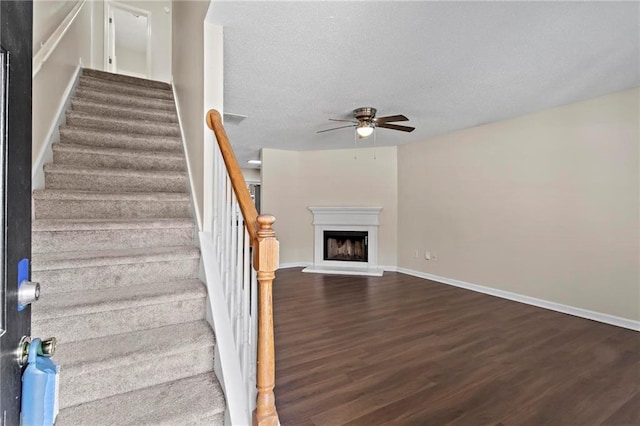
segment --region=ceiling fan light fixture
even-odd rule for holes
[[[374,129],[373,125],[370,123],[362,122],[357,126],[356,131],[357,133],[360,138],[365,138],[369,136],[373,133]]]

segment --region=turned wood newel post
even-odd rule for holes
[[[276,217],[269,215],[261,215],[257,217],[258,227],[254,258],[254,266],[257,272],[257,278],[259,283],[258,322],[257,404],[253,416],[253,425],[275,426],[279,424],[275,403],[275,396],[273,390],[275,383],[275,363],[272,285],[279,262],[279,245],[272,227]]]

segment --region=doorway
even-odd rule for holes
[[[144,78],[151,78],[151,15],[150,11],[111,1],[105,1],[105,69],[110,72]]]

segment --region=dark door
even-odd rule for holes
[[[18,262],[24,258],[31,258],[31,134],[32,26],[32,1],[22,1],[0,0],[0,38],[2,70],[2,91],[0,151],[0,328],[0,425],[19,425],[21,380],[21,369],[17,362],[17,348],[22,337],[30,335],[31,307],[19,312],[17,298]]]

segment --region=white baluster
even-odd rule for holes
[[[212,172],[213,176],[212,183],[213,201],[212,206],[212,220],[211,227],[212,237],[214,240],[215,245],[215,240],[217,221],[217,206],[219,202],[218,200],[219,196],[218,192],[217,183],[218,167],[219,169],[218,159],[219,157],[217,144],[214,144],[213,155],[214,153],[213,164],[213,168]]]
[[[225,186],[226,184],[227,174],[219,147],[218,147],[218,166],[219,164],[218,173],[219,199],[218,209],[219,207],[218,218],[217,243],[218,267],[222,269],[222,264],[224,252],[223,241],[222,242],[224,219],[224,203],[226,191]]]
[[[258,324],[258,288],[257,273],[253,266],[251,269],[251,293],[250,297],[251,311],[250,336],[250,343],[251,359],[250,363],[251,367],[251,380],[252,384],[249,388],[249,392],[251,392],[251,401],[255,401],[255,395],[257,391],[255,388],[257,369],[257,348],[258,332],[257,328]]]
[[[220,255],[221,251],[220,242],[220,232],[221,212],[222,188],[220,175],[222,176],[221,154],[219,148],[216,143],[214,162],[215,166],[214,185],[216,195],[215,200],[215,208],[214,237],[214,245],[216,256],[217,265],[220,266]]]
[[[231,243],[229,248],[230,262],[229,266],[230,280],[230,284],[231,288],[229,304],[230,304],[230,315],[236,347],[236,351],[238,346],[239,338],[236,325],[236,318],[238,314],[236,300],[237,296],[237,285],[236,281],[237,277],[237,271],[236,267],[237,261],[237,247],[238,241],[236,237],[237,233],[236,229],[238,220],[238,204],[234,193],[232,193],[232,221],[230,230],[231,234],[230,233]]]
[[[242,331],[242,279],[243,275],[242,271],[243,257],[243,238],[244,222],[239,210],[238,208],[237,225],[235,229],[236,251],[235,278],[235,304],[236,316],[234,319],[234,326],[236,330],[236,344],[239,358],[241,358],[243,338]]]
[[[250,350],[251,346],[250,339],[250,333],[251,309],[250,305],[251,283],[250,279],[251,273],[250,241],[248,231],[243,227],[244,246],[243,259],[243,296],[242,300],[243,306],[242,310],[243,314],[242,334],[243,338],[243,350],[241,360],[242,373],[246,382],[250,375],[249,362],[250,364]]]
[[[230,248],[232,244],[232,224],[234,220],[233,215],[233,189],[230,181],[227,177],[227,186],[228,190],[226,204],[226,216],[227,218],[225,232],[225,273],[227,286],[226,291],[227,306],[231,315],[232,315],[233,309],[231,302],[233,290],[232,285],[232,275],[233,271],[232,266],[232,259],[233,253]]]

